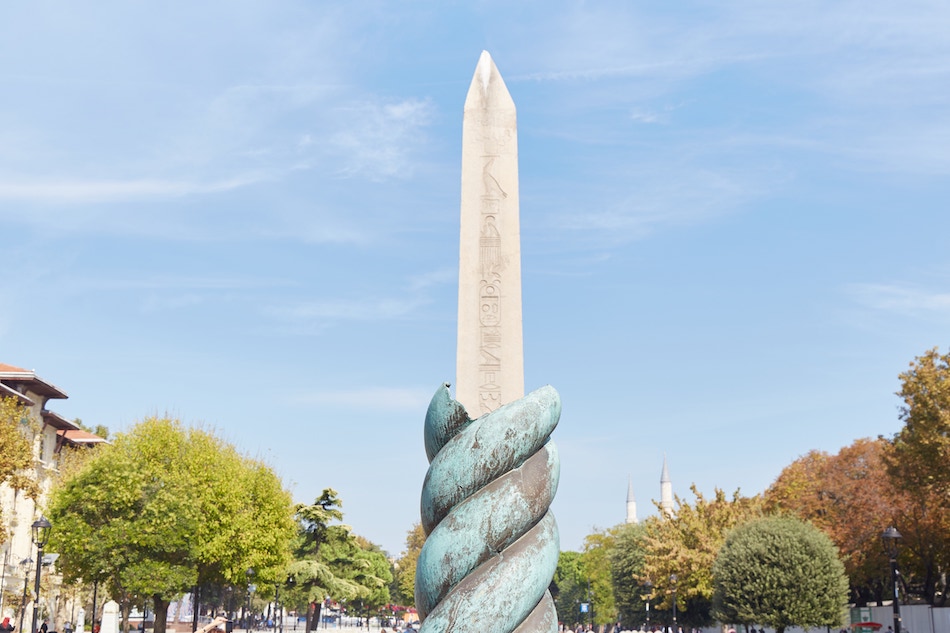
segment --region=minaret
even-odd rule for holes
[[[668,470],[666,455],[664,454],[662,470],[660,482],[661,492],[661,498],[660,503],[662,512],[666,516],[673,516],[673,498],[672,485]]]
[[[637,524],[638,522],[636,511],[636,504],[632,484],[632,478],[628,478],[628,488],[626,504],[626,524]]]

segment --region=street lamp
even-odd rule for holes
[[[30,566],[33,562],[32,558],[27,558],[20,561],[20,565],[24,566],[24,570],[23,572],[24,578],[23,595],[20,610],[21,611],[19,619],[19,633],[23,633],[23,626],[25,618],[25,611],[27,600],[27,595],[29,579]]]
[[[676,592],[677,585],[676,584],[678,579],[676,574],[671,574],[670,579],[672,586],[672,615],[673,633],[678,633],[677,622],[677,615]]]
[[[650,597],[652,593],[653,586],[651,581],[647,580],[644,584],[644,588],[646,591],[645,605],[646,607],[646,629],[647,633],[651,632],[650,623]]]
[[[899,572],[897,564],[897,551],[898,541],[902,536],[895,527],[891,526],[886,529],[881,536],[884,546],[889,558],[893,588],[893,609],[894,633],[900,633],[901,629],[901,623],[898,588],[899,582]]]
[[[48,541],[52,525],[45,517],[41,516],[41,518],[34,522],[31,527],[32,531],[32,540],[37,548],[37,558],[34,591],[34,601],[32,619],[32,627],[31,632],[36,633],[37,629],[37,621],[39,610],[39,596],[43,553],[43,549]]]

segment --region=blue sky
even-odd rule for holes
[[[312,501],[325,486],[338,489],[353,529],[397,555],[414,521],[426,465],[421,429],[428,399],[443,381],[454,381],[461,116],[464,97],[482,49],[490,51],[518,107],[526,386],[554,385],[562,394],[563,415],[555,436],[563,460],[556,506],[564,549],[577,549],[592,528],[623,521],[628,476],[632,477],[641,518],[653,513],[664,452],[677,494],[689,496],[688,487],[762,492],[785,465],[812,448],[835,452],[855,439],[898,431],[898,373],[931,346],[946,348],[950,305],[950,6],[942,2],[679,3],[673,7],[621,2],[405,2],[6,3],[0,9],[0,234],[4,291],[0,296],[0,362],[30,368],[71,395],[51,409],[120,431],[147,415],[167,413],[214,430],[246,452],[272,463],[299,501]]]

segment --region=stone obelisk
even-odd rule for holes
[[[490,55],[483,50],[465,101],[463,121],[456,398],[474,418],[524,396],[520,236],[516,112],[515,105]]]
[[[463,120],[462,192],[456,400],[445,383],[434,394],[426,414],[424,440],[429,466],[421,492],[421,524],[427,537],[416,564],[415,603],[422,622],[420,633],[557,633],[559,621],[549,587],[559,558],[559,531],[550,507],[558,486],[560,462],[551,436],[561,416],[560,396],[550,385],[524,396],[516,121],[514,104],[488,52],[482,53],[466,99]]]

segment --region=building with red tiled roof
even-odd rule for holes
[[[1,596],[17,595],[35,572],[31,524],[41,516],[41,509],[45,506],[59,462],[59,457],[64,449],[94,446],[107,440],[84,430],[76,423],[46,408],[48,401],[68,398],[64,391],[38,376],[35,371],[0,363],[0,398],[12,398],[23,408],[24,417],[14,423],[20,423],[20,431],[32,441],[33,453],[33,467],[27,474],[34,478],[39,488],[39,497],[34,500],[13,489],[6,483],[0,485],[1,528],[2,566],[0,576]],[[0,596],[0,616],[7,616],[14,620],[25,618],[28,623],[32,618],[32,602],[28,602],[22,611],[19,603],[9,605]],[[66,608],[68,601],[51,596],[46,605],[55,631],[56,623],[68,615],[57,618],[57,608]],[[44,571],[44,575],[56,572],[51,568]]]

